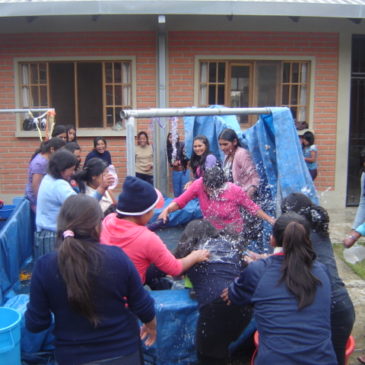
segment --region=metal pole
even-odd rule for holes
[[[161,108],[132,110],[121,110],[121,118],[127,118],[131,117],[138,118],[169,117],[178,116],[197,116],[220,115],[231,115],[254,114],[271,114],[271,108],[267,107],[265,108],[185,108],[164,108],[166,109]]]
[[[52,108],[41,108],[39,109],[0,109],[0,113],[28,113],[30,110],[33,114],[33,112],[40,112],[53,111],[56,109]]]
[[[131,117],[127,119],[126,126],[126,133],[127,131],[126,137],[127,159],[127,175],[131,176],[135,176],[135,143],[134,139],[135,133],[135,121],[134,117]]]

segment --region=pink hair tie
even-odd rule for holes
[[[63,237],[64,239],[68,237],[74,237],[74,232],[71,230],[67,230],[63,232]]]

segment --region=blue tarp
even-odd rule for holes
[[[28,199],[22,198],[24,199],[18,200],[13,212],[0,231],[0,304],[4,303],[6,299],[10,298],[13,294],[12,289],[19,281],[19,276],[20,270],[26,261],[32,254],[32,240],[33,234],[31,224],[30,207]]]
[[[249,150],[261,179],[259,190],[259,198],[257,202],[266,213],[275,216],[277,208],[283,198],[293,192],[301,192],[307,195],[313,202],[318,203],[317,194],[315,188],[304,159],[296,128],[289,108],[279,107],[273,107],[270,114],[260,115],[259,119],[255,125],[242,132],[239,124],[235,115],[227,115],[188,117],[184,117],[185,139],[186,152],[189,157],[192,152],[193,138],[198,135],[205,135],[209,140],[211,152],[223,161],[224,157],[219,148],[218,139],[219,134],[226,128],[230,128],[236,131],[242,145]],[[263,236],[249,244],[251,249],[258,251],[269,251],[268,238],[272,228],[268,223],[264,222]],[[216,109],[219,106],[211,106]]]

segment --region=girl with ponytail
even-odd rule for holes
[[[55,322],[55,354],[58,365],[95,363],[126,365],[142,365],[143,361],[140,346],[139,334],[148,346],[154,343],[156,336],[156,324],[153,300],[144,289],[134,266],[120,248],[99,244],[99,237],[101,226],[102,212],[96,199],[83,194],[70,196],[64,203],[58,217],[57,250],[38,259],[33,270],[30,293],[30,301],[25,315],[26,327],[33,332],[38,332],[46,329],[50,326],[53,313]],[[141,330],[138,327],[137,316],[143,324]]]
[[[283,364],[310,365],[314,364],[331,365],[337,364],[336,358],[331,341],[330,311],[331,299],[331,293],[330,282],[325,267],[315,260],[315,254],[312,248],[310,238],[310,225],[303,217],[295,213],[288,213],[279,217],[274,225],[271,243],[274,248],[274,254],[265,259],[259,260],[251,263],[230,286],[223,291],[222,297],[228,304],[245,305],[251,303],[254,308],[255,317],[260,337],[260,342],[257,356],[255,360],[255,365],[266,364]]]
[[[345,355],[347,340],[351,333],[355,319],[355,313],[353,305],[346,288],[343,282],[339,276],[335,259],[333,249],[328,230],[329,222],[329,217],[327,212],[323,207],[313,204],[311,200],[303,194],[299,193],[292,193],[282,201],[282,213],[295,212],[307,219],[310,225],[311,230],[310,234],[312,245],[318,261],[325,265],[330,279],[332,292],[331,315],[331,321],[332,341],[337,359],[339,365],[345,365]]]

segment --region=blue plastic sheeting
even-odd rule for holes
[[[31,226],[31,215],[29,201],[25,197],[22,201],[18,201],[16,206],[13,212],[0,231],[0,304],[4,303],[9,298],[15,294],[12,291],[13,286],[19,282],[19,273],[26,260],[32,255],[32,240],[33,234]]]
[[[54,342],[54,337],[52,333],[53,329],[53,324],[46,330],[42,331],[38,333],[32,333],[27,330],[25,326],[24,315],[26,311],[27,305],[29,301],[29,295],[25,294],[20,294],[13,297],[6,302],[4,306],[15,309],[20,313],[22,317],[21,324],[21,348],[22,360],[33,361],[32,363],[40,357],[42,352],[43,353],[48,351],[52,352],[54,349],[53,340]]]
[[[192,364],[196,362],[195,338],[196,328],[196,324],[198,316],[197,303],[189,297],[189,291],[185,289],[181,290],[175,290],[153,291],[149,292],[154,299],[155,303],[157,322],[157,339],[154,345],[149,348],[145,348],[145,364],[161,365]]]
[[[260,115],[258,122],[243,133],[235,115],[222,116],[184,117],[185,129],[185,143],[187,154],[191,156],[193,140],[196,135],[205,135],[209,140],[211,152],[223,161],[224,157],[218,146],[218,136],[225,128],[230,128],[236,131],[242,145],[249,150],[261,179],[257,202],[266,213],[275,217],[277,208],[283,198],[293,192],[301,192],[307,195],[313,202],[318,203],[316,191],[304,159],[302,150],[291,112],[287,107],[270,108],[271,114]],[[267,252],[272,249],[268,244],[268,239],[271,232],[271,227],[267,222],[263,222],[263,235],[257,240],[250,240],[249,248],[259,252]]]
[[[169,222],[164,226],[169,227],[174,227],[180,225],[184,225],[194,219],[202,219],[202,214],[200,208],[199,202],[196,198],[187,204],[184,208],[176,211],[169,214]],[[164,207],[159,209],[155,209],[154,214],[150,222],[154,222],[162,211],[165,208],[171,203],[173,199],[164,197],[165,199]]]

